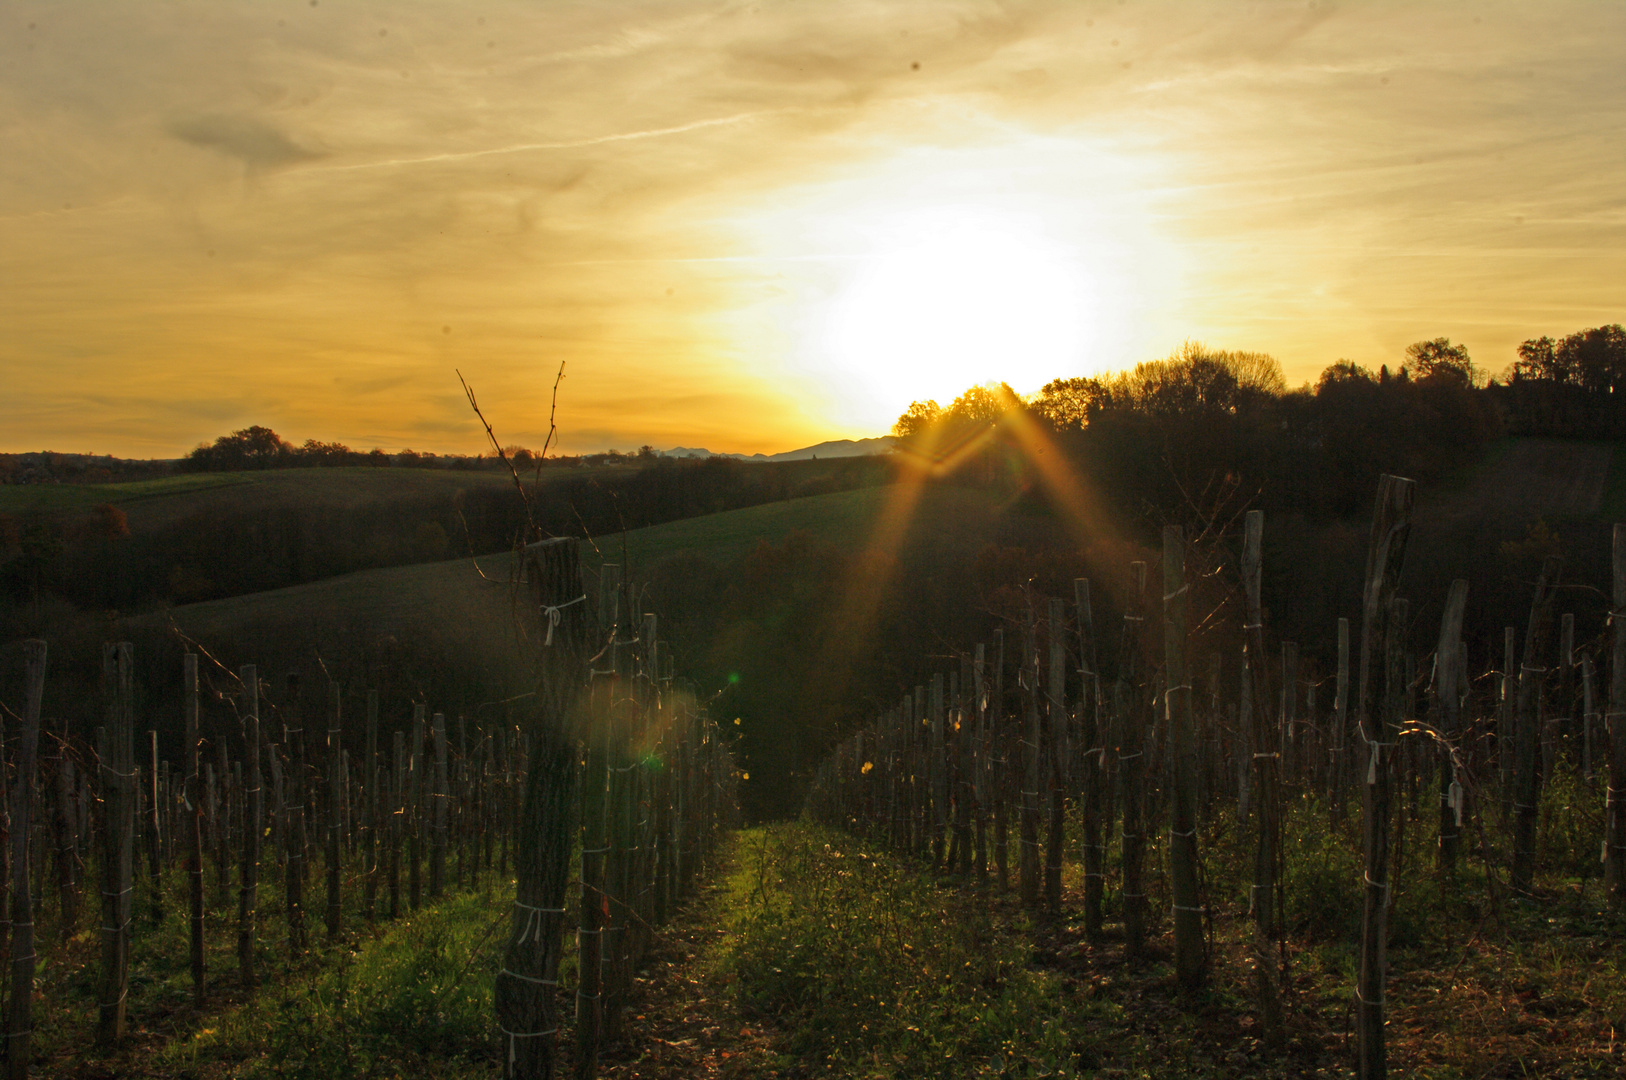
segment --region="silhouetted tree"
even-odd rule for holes
[[[1411,344],[1406,351],[1408,359],[1401,369],[1402,373],[1418,380],[1432,379],[1459,383],[1466,386],[1478,386],[1478,375],[1465,346],[1452,344],[1448,338],[1443,337]]]

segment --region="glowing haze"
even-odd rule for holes
[[[1298,382],[1339,358],[1393,364],[1411,340],[1448,335],[1497,372],[1520,340],[1626,318],[1625,5],[1606,3],[832,3],[358,3],[334,1],[11,3],[0,20],[0,447],[168,456],[248,423],[365,448],[480,449],[452,369],[463,370],[507,442],[541,444],[555,370],[566,361],[559,416],[565,450],[680,444],[751,453],[883,432],[909,402],[997,378],[1029,392],[1051,377],[1094,372],[1165,354],[1185,339],[1273,353]]]

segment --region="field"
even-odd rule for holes
[[[1288,792],[1284,1042],[1273,1049],[1248,983],[1248,829],[1222,799],[1200,821],[1213,981],[1195,1000],[1174,985],[1165,846],[1147,851],[1154,922],[1144,963],[1126,965],[1111,885],[1105,937],[1088,938],[1079,923],[1083,870],[1068,849],[1061,918],[1045,918],[1004,896],[841,832],[778,823],[739,836],[726,877],[674,923],[638,985],[624,1040],[607,1049],[602,1075],[629,1079],[660,1076],[1347,1076],[1358,912],[1358,813],[1334,826],[1311,784]],[[771,502],[582,540],[584,568],[623,564],[676,648],[677,670],[723,698],[749,779],[742,786],[748,812],[782,817],[799,807],[809,753],[946,664],[1025,585],[1061,596],[1079,572],[1100,583],[1098,629],[1120,618],[1109,579],[1081,561],[1156,557],[1146,544],[1080,548],[1042,504],[987,487],[895,484]],[[1407,817],[1409,865],[1394,904],[1390,1026],[1391,1068],[1427,1078],[1617,1075],[1626,996],[1619,921],[1599,895],[1600,792],[1566,776],[1543,792],[1540,825],[1544,855],[1534,899],[1511,897],[1501,876],[1505,822],[1487,793],[1481,839],[1455,883],[1429,871],[1434,825],[1428,813]],[[503,916],[502,887],[288,968],[265,1009],[157,1016],[145,1042],[158,1076],[230,1076],[285,1066],[311,1075],[354,1067],[463,1076],[494,1075],[498,1063],[483,1040],[491,950],[479,935]],[[336,677],[384,687],[387,716],[424,696],[474,714],[524,688],[504,683],[512,655],[513,556],[496,554],[341,574],[301,585],[146,612],[121,624],[138,642],[179,632],[210,647],[228,667],[249,660],[274,673],[322,658]],[[1419,493],[1408,570],[1423,683],[1443,582],[1467,576],[1493,630],[1528,610],[1531,563],[1562,534],[1580,649],[1598,648],[1609,522],[1626,508],[1626,446],[1512,438],[1495,444],[1480,464]],[[1275,576],[1274,633],[1302,611],[1305,657],[1332,629],[1324,613],[1359,614],[1339,589],[1357,575],[1366,522],[1267,523],[1266,581]],[[124,484],[132,524],[159,504],[270,506],[307,486],[325,505],[364,504],[379,483],[368,470],[338,470],[202,485]],[[455,983],[440,1041],[392,1043],[363,1002],[410,1010],[413,969]],[[842,685],[823,664],[832,625],[805,616],[832,609],[853,580],[872,585],[878,614]],[[411,491],[450,492],[460,483],[507,484],[501,475],[408,470]],[[1476,677],[1501,654],[1465,632]],[[1426,775],[1410,799],[1426,808],[1437,798]],[[435,683],[427,658],[466,681]],[[336,657],[360,658],[342,675]],[[832,711],[842,695],[857,713]],[[96,1076],[89,1058],[70,1067]]]
[[[71,513],[109,502],[127,513],[132,530],[150,529],[205,511],[213,513],[260,512],[295,505],[319,510],[350,507],[400,497],[448,495],[462,488],[512,485],[511,477],[493,470],[480,471],[443,469],[346,467],[342,468],[285,469],[248,472],[184,474],[119,484],[91,485],[0,485],[0,513],[19,515],[33,511]],[[544,483],[563,474],[565,470],[544,470]]]
[[[136,619],[137,626],[173,625],[196,637],[252,638],[254,632],[294,627],[317,631],[325,627],[343,627],[347,633],[406,635],[458,622],[489,619],[509,602],[512,556],[499,554],[353,573],[280,590],[175,607]],[[723,567],[751,552],[759,542],[780,543],[796,532],[815,542],[849,550],[860,549],[871,536],[881,509],[898,489],[881,487],[800,498],[596,537],[582,543],[583,564],[591,570],[606,562],[628,565],[631,581],[658,563],[695,557]],[[989,498],[975,491],[949,488],[924,501],[913,532],[923,543],[948,544],[961,556],[985,534],[984,529],[954,526],[989,511]]]

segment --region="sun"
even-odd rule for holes
[[[862,387],[874,400],[902,404],[932,397],[944,403],[972,385],[1003,380],[1020,392],[1030,392],[1054,377],[1079,370],[1091,344],[1096,290],[1076,249],[1048,233],[1036,217],[978,206],[950,205],[900,212],[875,229],[872,251],[860,260],[828,309],[823,351],[834,375]]]

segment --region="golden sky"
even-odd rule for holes
[[[460,2],[3,0],[0,4],[0,447],[167,457],[249,423],[359,447],[479,450],[482,441],[453,374],[462,369],[506,442],[541,445],[555,370],[567,362],[558,413],[565,451],[681,445],[750,453],[884,433],[909,401],[1001,377],[1020,389],[1164,355],[1185,340],[1273,353],[1298,383],[1339,358],[1393,364],[1416,339],[1449,336],[1498,373],[1521,339],[1626,319],[1626,3],[856,2]]]

